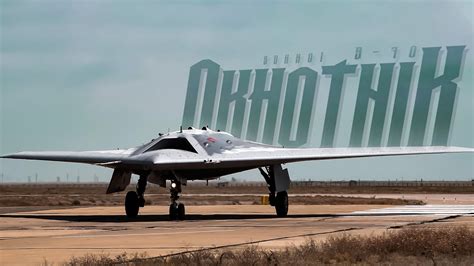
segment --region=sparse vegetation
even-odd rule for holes
[[[78,185],[62,184],[50,184],[52,185],[30,186],[16,185],[0,186],[0,207],[27,206],[118,206],[123,205],[125,192],[110,195],[105,195],[106,185],[102,184],[93,184],[82,187]],[[198,186],[188,185],[183,192],[182,201],[188,205],[251,205],[260,204],[261,200],[259,195],[265,195],[269,192],[265,186],[248,186],[236,187]],[[417,205],[424,204],[423,201],[417,200],[380,198],[375,196],[378,193],[373,193],[373,198],[332,196],[292,196],[292,194],[305,193],[331,193],[330,189],[339,189],[344,190],[350,187],[332,188],[328,187],[323,190],[319,187],[309,187],[300,186],[294,187],[289,190],[291,204],[306,205],[315,205],[328,204],[332,205],[351,204],[403,205]],[[150,184],[146,193],[146,205],[168,205],[169,201],[168,191],[162,188]],[[218,195],[200,196],[195,194],[216,194]],[[353,190],[362,188],[356,186]],[[129,189],[134,189],[132,184]],[[232,194],[230,197],[226,194]]]
[[[120,194],[116,196],[103,194],[97,195],[95,200],[85,195],[64,195],[59,194],[55,195],[45,195],[23,196],[16,197],[0,195],[0,207],[28,206],[113,206],[122,205],[124,200],[124,196]],[[350,205],[354,204],[385,205],[423,205],[425,202],[418,200],[404,199],[352,197],[342,196],[290,196],[290,200],[291,204],[300,205]],[[189,206],[192,205],[261,205],[261,200],[260,196],[237,195],[189,196],[183,194],[182,201]],[[148,195],[146,198],[146,205],[167,205],[169,202],[169,195]]]
[[[138,253],[128,254],[124,252],[115,256],[111,256],[107,254],[103,253],[97,254],[87,254],[81,257],[73,257],[67,262],[62,264],[65,265],[75,266],[98,265],[119,265],[117,264],[126,265],[139,265],[133,262],[143,261],[147,258],[147,253]],[[48,265],[46,261],[45,265]]]
[[[127,255],[126,253],[111,257],[104,254],[75,257],[63,264],[68,266],[91,265],[114,265],[118,264],[125,265],[313,265],[326,264],[347,265],[351,264],[366,265],[472,265],[474,261],[474,232],[466,227],[443,228],[411,227],[411,228],[396,230],[377,235],[365,236],[346,234],[330,237],[323,241],[308,240],[305,244],[298,246],[292,246],[279,250],[268,250],[254,246],[248,246],[242,249],[211,249],[188,252],[164,257],[146,258],[146,254],[137,254]]]
[[[289,191],[294,194],[298,193],[345,194],[392,194],[425,193],[448,194],[470,194],[474,193],[474,181],[471,186],[465,183],[459,184],[455,182],[445,184],[429,185],[429,181],[425,186],[416,186],[405,184],[385,186],[386,185],[359,185],[355,186],[345,185],[340,185],[328,183],[314,184],[315,185],[293,182]],[[98,195],[104,195],[107,188],[108,184],[104,183],[94,183],[85,184],[64,183],[36,184],[0,184],[0,195],[28,195],[41,194],[53,196],[54,195],[86,195],[93,198]],[[208,187],[202,184],[190,182],[183,190],[184,194],[212,193],[229,194],[268,193],[267,187],[262,183],[238,183],[235,185],[218,186],[218,181],[211,181]],[[148,194],[166,193],[169,191],[152,184],[148,184],[146,192]],[[131,184],[128,189],[135,189],[135,184]]]
[[[314,196],[300,196],[290,197],[291,204],[300,205],[358,205],[356,204],[365,205],[367,204],[372,205],[424,205],[425,203],[421,200],[393,198],[380,198],[374,197],[368,198],[364,197],[340,196],[325,196],[318,195]]]

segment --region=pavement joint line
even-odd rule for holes
[[[402,229],[402,228],[411,226],[420,225],[438,222],[444,221],[461,217],[463,217],[462,213],[458,215],[455,215],[447,216],[431,220],[409,223],[402,225],[397,225],[388,227],[388,229]]]
[[[173,253],[165,255],[150,257],[138,260],[134,260],[134,262],[141,261],[145,261],[155,259],[177,256],[194,252],[214,250],[233,247],[257,244],[261,243],[281,240],[295,238],[329,234],[336,233],[345,232],[362,229],[363,228],[353,227],[351,228],[334,230],[325,232],[313,233],[303,234],[290,236],[286,236],[274,238],[259,240],[244,242],[237,243],[225,245],[203,248],[192,250],[188,250],[186,251]]]
[[[321,235],[334,233],[345,232],[363,229],[364,228],[360,228],[354,227],[353,228],[341,229],[328,232],[314,233],[304,234],[292,236],[287,236],[269,239],[260,240],[240,243],[219,246],[207,248],[203,248],[199,249],[173,253],[165,255],[160,256],[156,256],[138,260],[143,261],[170,257],[182,255],[194,252],[214,250],[219,249],[249,245],[257,244],[261,243],[293,238],[300,237]],[[431,223],[446,220],[464,216],[462,214],[458,214],[431,220],[427,221],[423,221],[415,223],[409,223],[402,225],[383,227],[386,229],[398,229],[407,226],[422,224]]]
[[[156,250],[165,249],[184,249],[187,247],[178,246],[174,246],[154,247],[150,247],[146,246],[148,247],[127,247],[121,248],[113,247],[115,248],[103,247],[61,247],[63,248],[51,247],[46,248],[40,247],[33,247],[11,248],[0,248],[0,250],[4,251],[13,250],[125,250],[123,249],[129,250],[127,249],[136,250],[143,250],[152,249]]]

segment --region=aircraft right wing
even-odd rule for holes
[[[52,161],[94,164],[105,166],[115,163],[119,162],[123,159],[129,157],[129,152],[126,150],[111,150],[107,151],[82,151],[78,152],[62,151],[50,151],[28,152],[20,152],[12,154],[5,155],[0,157],[1,158],[15,159],[38,160]]]

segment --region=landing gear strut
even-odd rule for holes
[[[180,182],[176,180],[172,180],[171,183],[170,192],[171,196],[170,197],[171,203],[169,207],[169,214],[170,220],[184,220],[185,218],[185,207],[183,203],[178,203],[177,201],[179,198],[179,193],[181,193],[181,184]]]
[[[144,207],[145,204],[144,193],[146,189],[147,181],[147,175],[140,175],[138,182],[137,181],[136,191],[130,191],[126,194],[125,203],[125,209],[127,217],[132,218],[136,217],[138,215],[139,209],[140,207]]]
[[[278,217],[283,217],[287,216],[289,203],[288,199],[288,195],[287,191],[282,191],[276,192],[275,177],[275,172],[273,166],[269,166],[264,169],[259,167],[259,170],[262,175],[267,183],[269,191],[269,204],[275,207],[276,213]]]
[[[136,190],[138,195],[138,199],[139,207],[144,207],[145,205],[144,193],[145,193],[147,182],[147,175],[141,175],[139,179],[136,186]]]

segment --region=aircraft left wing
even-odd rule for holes
[[[453,153],[474,152],[473,148],[454,147],[426,146],[424,147],[376,147],[372,148],[368,147],[360,148],[308,148],[298,149],[284,148],[266,149],[263,151],[256,151],[250,159],[253,161],[275,161],[285,163],[301,161],[314,160],[343,159],[352,158],[373,157],[388,156],[409,155],[432,154]],[[229,159],[235,156],[230,155]]]
[[[261,148],[257,147],[253,148],[237,148],[207,157],[202,160],[188,159],[184,158],[180,159],[166,158],[168,159],[157,157],[154,163],[157,167],[163,169],[185,169],[209,167],[211,168],[232,167],[256,167],[304,161],[355,158],[408,155],[434,154],[474,152],[474,148],[453,147],[425,146],[427,147],[391,147],[357,148],[301,148],[297,149],[291,148]]]

